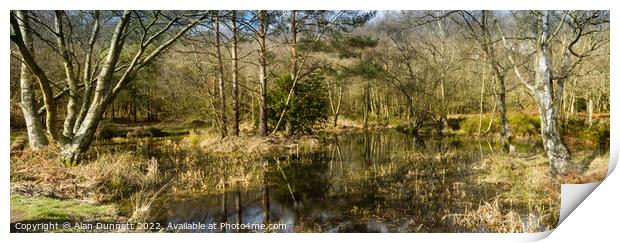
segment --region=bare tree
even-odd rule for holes
[[[138,71],[152,61],[201,20],[205,18],[206,14],[201,14],[196,18],[183,24],[178,31],[166,38],[161,38],[170,32],[183,19],[179,16],[171,17],[166,16],[167,22],[163,24],[159,21],[162,16],[161,11],[154,11],[150,23],[144,23],[143,14],[133,11],[124,11],[118,19],[112,35],[105,60],[95,79],[96,83],[94,94],[83,120],[78,125],[76,116],[77,110],[76,101],[74,100],[67,112],[63,134],[58,133],[56,104],[48,75],[34,58],[24,42],[23,34],[19,27],[16,14],[12,11],[10,16],[12,32],[11,39],[18,49],[26,64],[38,79],[44,97],[47,131],[54,142],[58,143],[61,148],[61,153],[67,164],[74,164],[80,161],[82,156],[88,149],[93,138],[98,125],[106,108],[126,85],[134,79]],[[77,70],[73,69],[75,58],[65,58],[69,54],[63,29],[62,12],[55,12],[55,29],[48,28],[56,38],[58,49],[64,63],[66,79],[69,87],[69,95],[72,91],[77,97]],[[138,34],[138,49],[128,62],[118,62],[124,45],[130,34]],[[136,26],[129,28],[131,18],[137,21]],[[121,74],[115,82],[115,73]],[[95,80],[84,80],[90,82]],[[158,29],[157,26],[163,26]]]
[[[215,41],[215,53],[217,61],[217,75],[219,91],[220,115],[220,127],[221,125],[220,134],[223,139],[227,134],[227,120],[226,101],[226,97],[224,89],[224,73],[222,59],[221,48],[220,27],[220,23],[219,11],[216,11],[214,19]]]
[[[510,152],[514,151],[515,147],[511,144],[513,139],[507,117],[506,100],[506,86],[505,84],[507,68],[500,62],[500,58],[495,48],[495,44],[497,41],[492,37],[491,30],[491,25],[489,21],[492,16],[491,12],[487,10],[482,10],[477,16],[475,13],[467,11],[461,11],[461,15],[468,30],[470,35],[482,49],[484,53],[485,61],[490,67],[496,81],[496,85],[498,89],[496,93],[496,101],[500,116],[500,122],[502,141],[505,148]]]
[[[524,50],[521,45],[511,46],[500,25],[496,20],[496,23],[503,43],[508,52],[508,58],[518,79],[534,98],[538,106],[541,122],[541,133],[544,147],[549,159],[552,174],[565,174],[571,172],[570,154],[563,142],[558,127],[558,115],[560,111],[564,88],[564,81],[571,76],[578,65],[595,50],[602,46],[601,42],[591,44],[588,49],[580,53],[573,49],[574,45],[580,41],[584,36],[601,32],[600,26],[605,25],[608,21],[606,16],[600,11],[595,11],[578,14],[572,11],[564,11],[558,14],[552,11],[531,11],[516,23],[525,26],[532,26],[532,34],[510,39],[527,41],[534,55],[533,68],[533,77],[525,75],[528,73],[522,73],[512,53],[516,49]],[[552,50],[554,44],[560,44],[560,63],[559,68],[554,69]],[[563,35],[562,39],[557,41],[558,35]]]

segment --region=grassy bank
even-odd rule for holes
[[[583,117],[575,116],[559,120],[559,128],[565,143],[570,146],[583,146],[592,147],[605,143],[609,138],[609,119],[604,117],[594,120],[592,126],[588,126],[587,122],[587,118]],[[501,130],[499,117],[497,115],[493,116],[490,114],[485,114],[481,116],[477,115],[461,116],[452,118],[457,134],[471,136],[499,136]],[[540,136],[540,118],[536,115],[516,113],[512,113],[508,115],[508,121],[511,132],[515,139],[520,140],[527,139]]]
[[[112,204],[102,205],[97,205],[91,202],[87,202],[73,199],[69,200],[63,200],[37,196],[10,195],[10,206],[11,210],[10,220],[11,224],[18,222],[39,223],[57,222],[62,223],[68,222],[72,224],[82,222],[94,223],[96,222],[107,223],[123,221],[124,219],[118,216],[118,212],[116,206]],[[77,232],[78,230],[73,228],[65,229],[54,229],[52,232]]]
[[[88,159],[78,166],[66,167],[58,157],[58,148],[52,146],[36,151],[27,149],[12,156],[10,165],[11,195],[15,195],[21,204],[10,205],[12,209],[19,207],[25,214],[32,215],[28,219],[18,218],[20,220],[47,220],[47,216],[35,212],[39,209],[20,205],[36,204],[41,200],[55,200],[57,210],[65,207],[70,211],[76,201],[86,201],[96,207],[113,203],[119,207],[117,212],[119,219],[132,222],[146,222],[149,209],[160,198],[170,194],[190,194],[194,192],[209,193],[219,193],[227,186],[233,186],[248,190],[258,187],[258,180],[263,166],[258,157],[240,154],[222,156],[205,153],[199,147],[182,145],[171,141],[164,141],[148,152],[155,156],[151,157],[146,154],[141,154],[138,150],[118,152],[104,150],[93,152]],[[99,214],[93,214],[91,218],[97,218]],[[86,210],[85,214],[93,212]]]
[[[587,156],[583,154],[576,154],[573,159],[575,168],[582,166],[582,171],[559,178],[550,176],[548,172],[548,160],[540,155],[522,158],[504,155],[495,155],[481,161],[478,167],[483,173],[475,179],[480,186],[492,185],[500,189],[501,193],[491,200],[485,201],[461,214],[451,216],[456,223],[467,229],[505,233],[516,232],[539,232],[542,225],[549,225],[546,230],[553,229],[558,222],[560,202],[560,183],[585,183],[603,180],[607,174],[608,154],[600,157]],[[524,205],[527,210],[514,210],[514,208],[523,208]],[[587,165],[582,164],[587,161]]]

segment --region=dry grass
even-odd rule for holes
[[[525,217],[514,211],[505,210],[501,207],[499,202],[497,199],[491,202],[484,202],[479,205],[477,209],[471,210],[467,210],[464,214],[456,215],[450,215],[457,224],[468,229],[472,229],[476,231],[504,233],[540,232],[540,226],[543,223],[540,216],[529,212]]]
[[[551,229],[557,222],[559,216],[560,188],[560,183],[586,183],[603,179],[606,175],[607,171],[608,155],[595,158],[589,165],[587,170],[562,177],[552,177],[549,173],[548,159],[541,155],[524,158],[512,157],[504,155],[496,155],[485,159],[479,164],[477,169],[484,171],[477,179],[479,185],[491,184],[499,188],[501,192],[492,200],[488,202],[484,201],[476,208],[466,210],[465,214],[451,215],[457,224],[468,229],[497,232],[534,232]],[[525,206],[525,211],[514,211],[514,207]],[[576,155],[572,161],[580,161],[582,156]]]
[[[42,196],[65,199],[79,199],[100,202],[108,202],[131,198],[139,201],[146,202],[145,196],[137,194],[143,192],[150,195],[166,186],[166,190],[156,194],[167,193],[189,193],[197,191],[206,192],[220,192],[225,186],[235,186],[245,188],[254,187],[260,176],[262,162],[258,156],[247,154],[228,154],[221,156],[209,154],[199,147],[193,146],[183,146],[171,141],[157,145],[158,153],[157,158],[149,158],[135,152],[103,152],[93,155],[79,166],[71,167],[65,166],[59,158],[58,148],[50,147],[36,151],[27,149],[20,153],[12,156],[10,165],[11,193],[32,196]]]
[[[194,131],[182,141],[183,143],[191,145],[199,145],[205,152],[223,155],[236,154],[259,154],[264,155],[276,152],[292,151],[293,152],[301,152],[305,150],[312,150],[319,147],[319,140],[314,136],[307,135],[290,137],[278,135],[271,135],[266,137],[243,135],[238,137],[230,136],[221,139],[218,133],[202,131]]]
[[[168,185],[166,184],[159,189],[154,191],[149,189],[141,190],[137,192],[132,195],[130,200],[132,204],[132,213],[128,221],[134,223],[147,223],[151,222],[151,211],[152,207],[159,199],[162,195],[166,189]]]
[[[594,158],[587,166],[582,172],[575,172],[565,176],[559,179],[565,184],[582,184],[601,181],[605,179],[608,172],[609,156],[608,152],[606,155],[599,157]]]
[[[181,194],[199,191],[203,193],[220,193],[228,188],[237,187],[248,190],[258,186],[262,161],[251,163],[253,158],[242,155],[221,157],[211,155],[196,146],[181,146],[171,141],[157,145],[158,152],[157,159],[149,158],[135,152],[103,152],[93,155],[79,166],[67,167],[60,161],[58,148],[51,147],[36,151],[26,150],[11,157],[11,193],[15,195],[51,197],[62,199],[78,199],[98,204],[128,200],[130,208],[125,213],[131,222],[149,222],[151,208],[160,198],[170,194]]]
[[[346,117],[342,116],[338,117],[337,125],[335,128],[333,125],[333,117],[329,117],[329,122],[325,124],[321,130],[323,131],[330,132],[336,132],[334,133],[346,131],[363,129],[363,123],[359,121],[350,119]]]
[[[524,158],[512,157],[505,155],[496,155],[483,159],[476,169],[483,171],[475,180],[482,186],[490,186],[498,189],[499,193],[492,201],[482,201],[477,207],[466,210],[463,214],[451,215],[455,223],[460,226],[472,231],[497,232],[505,233],[510,232],[535,232],[550,229],[556,225],[559,214],[560,186],[557,179],[549,175],[548,160],[541,155]]]

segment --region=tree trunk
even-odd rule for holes
[[[88,48],[85,56],[84,65],[83,77],[84,89],[84,93],[82,99],[82,103],[76,121],[74,125],[73,132],[75,134],[79,128],[85,117],[88,111],[93,92],[91,83],[92,75],[92,60],[93,50],[99,31],[99,11],[94,11],[94,17],[93,28],[91,34],[88,44]],[[115,114],[114,109],[114,104],[112,107],[112,117],[113,119]]]
[[[289,104],[295,94],[295,88],[298,81],[297,72],[298,72],[297,63],[297,44],[296,11],[291,9],[290,25],[291,37],[289,41],[290,49],[290,58],[291,64],[290,75],[292,83],[291,87],[289,91],[283,108],[279,116],[279,118],[272,132],[273,135],[279,128],[283,120],[284,116],[288,109]],[[286,121],[286,131],[289,135],[291,131],[291,125],[289,121]]]
[[[536,94],[537,100],[539,104],[539,109],[541,116],[541,130],[544,148],[545,148],[547,155],[550,160],[551,170],[551,174],[565,174],[569,172],[571,168],[569,166],[570,155],[567,149],[563,143],[559,132],[557,129],[557,112],[554,108],[550,106],[550,94],[542,90]]]
[[[74,72],[73,62],[71,59],[64,35],[64,28],[62,22],[63,11],[57,10],[55,12],[55,26],[57,46],[61,54],[63,61],[66,80],[69,88],[69,95],[67,99],[66,115],[64,120],[63,133],[64,137],[70,138],[73,136],[74,126],[78,116],[79,108],[77,103],[78,89],[77,79]]]
[[[105,110],[108,105],[114,101],[115,94],[111,89],[111,83],[116,65],[118,61],[123,44],[121,37],[129,22],[130,16],[130,11],[125,11],[115,28],[110,44],[106,60],[98,77],[93,99],[84,120],[71,140],[61,145],[61,154],[67,164],[75,164],[82,159],[83,154],[88,150],[100,121]]]
[[[337,127],[337,123],[340,111],[341,104],[342,98],[342,88],[340,85],[338,88],[339,92],[338,101],[336,105],[336,107],[334,113],[333,126],[336,127]]]
[[[588,102],[588,120],[587,124],[589,128],[592,127],[593,121],[593,101],[591,97],[589,97]]]
[[[20,107],[23,113],[26,124],[27,133],[30,147],[33,149],[38,149],[48,144],[48,140],[45,134],[42,123],[38,116],[35,95],[33,88],[34,77],[23,60],[20,69],[20,84],[21,100]],[[20,30],[23,34],[23,41],[34,57],[34,52],[32,44],[28,17],[28,13],[25,11],[17,11],[18,19]]]
[[[570,165],[570,156],[568,151],[561,139],[560,133],[557,129],[558,102],[554,99],[561,99],[561,95],[563,90],[563,85],[560,84],[556,85],[554,94],[553,83],[551,69],[551,54],[549,46],[549,12],[544,10],[539,22],[540,39],[536,57],[535,78],[535,86],[531,89],[538,104],[541,120],[541,132],[545,149],[550,160],[551,170],[551,174],[566,174],[571,170]]]
[[[231,18],[232,26],[232,36],[231,40],[232,42],[231,46],[232,72],[232,96],[233,102],[232,106],[233,114],[233,123],[232,127],[234,136],[239,136],[239,125],[240,119],[238,91],[238,77],[237,42],[237,24],[236,20],[237,14],[233,9]]]
[[[497,82],[499,89],[496,95],[497,97],[497,104],[500,116],[500,121],[502,141],[503,147],[510,153],[516,149],[512,143],[512,136],[507,118],[506,99],[505,74],[500,71],[501,66],[495,54],[495,49],[494,44],[492,44],[491,36],[488,25],[489,11],[485,10],[482,13],[482,29],[483,33],[482,40],[483,50],[485,53],[486,57],[491,64],[491,69]]]
[[[64,138],[58,133],[57,122],[57,113],[56,104],[51,86],[51,82],[42,68],[37,63],[24,41],[22,32],[16,17],[11,12],[10,16],[11,28],[13,32],[11,35],[11,39],[16,45],[21,55],[23,61],[36,77],[40,88],[43,94],[43,98],[46,115],[45,125],[48,133],[53,141],[63,142]]]
[[[266,23],[268,17],[265,10],[260,10],[258,16],[258,22],[259,20],[258,29],[259,53],[259,72],[260,92],[260,96],[259,100],[260,104],[259,113],[259,135],[264,136],[268,135],[267,124],[267,89],[266,68],[267,64],[265,54],[266,56],[266,34],[268,26],[268,23]]]
[[[486,65],[483,64],[482,71],[482,82],[481,89],[479,106],[480,110],[479,119],[479,124],[477,134],[479,137],[481,134],[482,124],[484,112],[484,102],[483,104],[484,99],[485,87],[485,71]]]
[[[297,49],[297,32],[296,11],[291,9],[290,24],[291,37],[290,40],[290,53],[291,65],[290,74],[291,80],[296,80],[297,78],[297,56],[298,58]]]
[[[364,98],[363,111],[363,128],[367,128],[368,126],[369,115],[370,103],[370,94],[368,84],[365,84],[364,87],[363,94]]]
[[[216,16],[214,21],[215,33],[215,38],[216,56],[218,68],[217,74],[218,80],[220,105],[221,123],[221,137],[224,138],[227,134],[227,125],[226,102],[226,97],[224,89],[224,75],[221,52],[220,43],[219,13],[219,11],[216,11]]]
[[[536,58],[534,68],[535,75],[533,84],[527,81],[521,73],[513,57],[509,53],[508,58],[519,81],[524,84],[537,103],[539,110],[541,122],[541,132],[544,148],[549,159],[551,174],[568,174],[572,169],[570,165],[570,154],[561,139],[560,133],[557,129],[557,118],[564,87],[563,79],[556,79],[555,91],[554,88],[551,69],[551,53],[549,45],[551,36],[550,35],[549,11],[541,11],[537,16],[537,32],[538,38],[536,41]],[[569,57],[568,48],[564,48],[563,52],[562,69],[564,73],[570,60]],[[511,49],[502,31],[502,28],[496,22],[503,42],[507,50]]]
[[[506,102],[506,92],[504,76],[499,76],[502,78],[498,78],[499,90],[497,97],[497,103],[500,116],[501,133],[502,139],[502,144],[504,148],[509,152],[507,153],[511,153],[515,150],[515,146],[512,143],[512,134],[511,134],[507,117]]]

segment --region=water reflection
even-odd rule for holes
[[[226,182],[221,194],[196,195],[188,197],[172,197],[161,204],[155,212],[156,218],[164,224],[185,222],[253,224],[284,224],[286,228],[272,230],[278,232],[450,232],[466,231],[455,226],[447,215],[460,213],[479,204],[483,200],[488,201],[498,193],[495,189],[478,185],[473,179],[477,172],[472,169],[481,158],[500,149],[501,145],[491,143],[460,140],[453,137],[445,137],[436,139],[416,137],[390,131],[326,135],[323,148],[317,152],[294,154],[264,158],[259,189],[247,191]],[[227,229],[208,229],[207,232],[270,232],[269,228],[264,230],[231,228]],[[539,153],[539,146],[531,144],[516,148],[522,152]]]

